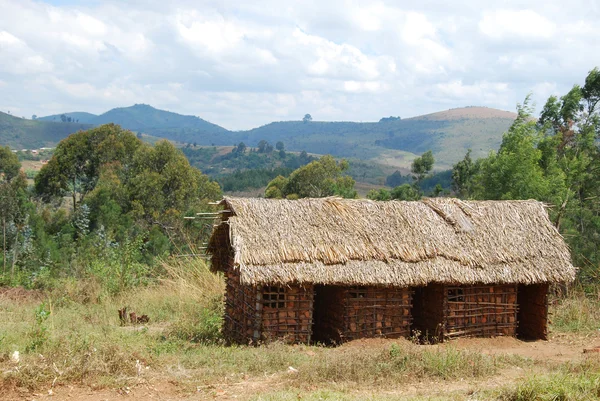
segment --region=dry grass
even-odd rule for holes
[[[557,299],[555,307],[551,309],[551,326],[552,330],[562,332],[577,332],[582,333],[595,332],[600,330],[600,292],[593,294],[587,294],[576,288],[568,297],[561,299]]]
[[[435,389],[444,388],[453,383],[474,382],[473,388],[500,375],[507,369],[534,370],[525,379],[503,389],[478,392],[477,399],[529,400],[538,399],[593,399],[597,397],[599,360],[591,358],[579,363],[548,364],[502,355],[485,355],[477,351],[463,350],[450,344],[419,346],[407,340],[389,341],[374,340],[353,342],[334,348],[274,343],[258,347],[221,345],[218,328],[222,314],[220,310],[223,282],[221,277],[210,273],[202,261],[165,261],[164,269],[169,275],[157,285],[116,296],[82,296],[85,291],[98,292],[96,283],[88,283],[77,291],[76,283],[69,282],[63,291],[49,294],[34,293],[0,297],[0,391],[21,387],[39,390],[61,385],[78,385],[114,388],[158,381],[175,383],[182,391],[199,392],[201,396],[212,397],[215,388],[242,388],[246,398],[259,400],[300,399],[312,400],[467,399],[468,386],[452,393],[436,394]],[[117,310],[124,306],[150,316],[150,324],[142,326],[120,326]],[[552,308],[556,315],[567,309],[594,311],[594,304],[577,298],[573,307],[569,300]],[[418,394],[405,394],[398,391],[416,383],[423,389],[431,388],[432,397],[420,398]],[[591,313],[587,324],[576,327],[587,329],[600,324],[600,315]],[[16,350],[20,351],[20,361],[11,362],[11,354]],[[244,389],[245,383],[260,383],[260,387]],[[574,311],[563,316],[576,316]]]
[[[208,272],[206,265],[197,261],[169,261],[163,266],[169,277],[156,286],[142,288],[117,296],[92,297],[84,302],[67,298],[70,294],[80,298],[80,293],[71,289],[60,293],[61,300],[53,299],[54,293],[27,301],[5,298],[0,301],[0,369],[3,373],[0,379],[0,388],[23,387],[34,389],[46,386],[65,384],[118,387],[135,383],[141,377],[165,377],[184,386],[211,385],[215,383],[232,383],[254,378],[277,377],[283,388],[316,386],[329,388],[335,392],[364,386],[378,388],[426,378],[437,380],[484,377],[495,373],[502,359],[452,348],[421,347],[404,340],[379,346],[350,345],[332,348],[274,343],[258,347],[221,345],[220,335],[223,282],[221,277]],[[151,321],[147,326],[120,326],[117,310],[124,306],[140,314],[149,314]],[[18,363],[10,360],[14,351],[21,352]],[[298,370],[294,375],[287,372],[290,366]]]
[[[600,399],[600,359],[594,357],[575,364],[565,364],[560,366],[548,373],[540,374],[533,374],[529,375],[515,386],[506,387],[499,392],[497,399],[501,401],[540,401],[547,400],[566,401],[595,400]]]

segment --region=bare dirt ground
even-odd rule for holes
[[[350,391],[353,399],[377,399],[377,397],[398,398],[419,398],[442,397],[450,399],[478,399],[477,394],[482,391],[494,389],[514,383],[531,372],[543,373],[545,367],[555,364],[580,361],[591,354],[584,354],[583,350],[600,346],[600,332],[586,335],[561,333],[552,336],[548,341],[525,342],[513,338],[459,339],[437,345],[427,345],[423,347],[454,347],[494,355],[516,356],[531,360],[531,367],[512,366],[504,368],[495,375],[482,379],[457,380],[453,381],[435,380],[424,380],[390,389],[358,389]],[[0,396],[1,400],[63,400],[92,401],[115,400],[182,400],[186,401],[214,399],[221,400],[233,400],[258,399],[261,394],[285,389],[285,385],[289,378],[287,372],[234,382],[224,380],[220,383],[199,386],[174,379],[179,375],[185,376],[185,372],[151,372],[125,387],[116,389],[83,387],[75,385],[59,386],[43,391],[30,392],[24,389],[15,389]],[[356,341],[345,344],[341,347],[361,347],[377,349],[384,346],[389,346],[392,340],[374,339]],[[600,353],[592,353],[593,357],[600,357]],[[320,390],[308,388],[308,391]],[[298,400],[303,397],[298,393]]]

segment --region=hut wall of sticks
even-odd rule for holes
[[[576,270],[571,264],[569,250],[550,220],[543,204],[536,201],[464,201],[448,198],[425,199],[418,202],[354,200],[334,198],[288,200],[225,198],[221,203],[225,210],[210,239],[207,251],[211,256],[213,270],[225,272],[227,282],[225,335],[233,342],[247,342],[283,338],[290,342],[340,342],[362,337],[381,336],[385,337],[406,336],[414,330],[438,337],[517,335],[532,338],[544,338],[546,334],[548,284],[574,281]]]

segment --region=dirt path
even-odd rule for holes
[[[515,355],[541,363],[533,364],[530,369],[515,366],[502,369],[496,375],[482,379],[448,381],[438,380],[425,380],[403,385],[398,388],[357,389],[351,393],[354,397],[360,399],[363,392],[365,398],[372,397],[374,392],[382,397],[403,398],[421,397],[426,398],[442,394],[450,399],[459,399],[476,398],[477,392],[498,388],[517,381],[535,369],[543,371],[543,366],[571,361],[575,362],[584,359],[583,349],[600,345],[600,332],[587,335],[562,334],[554,335],[547,341],[524,342],[513,338],[473,339],[460,339],[437,345],[426,347],[453,347],[475,351],[490,355]],[[63,400],[84,401],[123,400],[137,401],[146,400],[180,400],[185,401],[214,399],[221,400],[243,400],[279,390],[284,390],[289,381],[286,372],[247,380],[236,383],[216,384],[194,388],[190,383],[183,385],[157,372],[151,377],[141,378],[135,383],[121,389],[97,389],[81,386],[60,386],[44,391],[31,392],[17,389],[2,395],[1,400]],[[366,347],[378,348],[389,345],[392,340],[373,339],[351,342],[343,347]]]

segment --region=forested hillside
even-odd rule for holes
[[[37,148],[47,146],[55,146],[58,142],[72,133],[90,128],[90,125],[78,123],[57,123],[45,121],[31,120],[17,117],[1,112],[0,113],[0,145],[9,146],[15,149],[28,148],[26,149]]]
[[[52,115],[38,118],[36,119],[42,121],[63,122],[75,122],[85,124],[93,124],[93,120],[98,117],[97,115],[85,112],[69,112],[71,113],[66,113],[58,115]]]
[[[417,154],[432,150],[437,160],[437,168],[447,168],[458,160],[460,155],[470,148],[475,157],[482,157],[499,146],[502,134],[510,126],[516,115],[505,111],[480,107],[467,107],[406,119],[395,117],[382,118],[379,122],[323,122],[311,120],[275,122],[246,131],[231,131],[194,116],[186,116],[157,109],[142,104],[129,107],[113,109],[99,116],[79,113],[68,113],[46,117],[41,120],[61,121],[67,119],[85,121],[97,125],[113,122],[133,131],[182,143],[207,146],[230,146],[242,143],[250,147],[257,147],[260,141],[265,140],[273,144],[279,141],[285,142],[287,150],[296,152],[305,151],[318,154],[331,154],[335,156],[367,160],[371,159],[398,168],[408,168]]]

